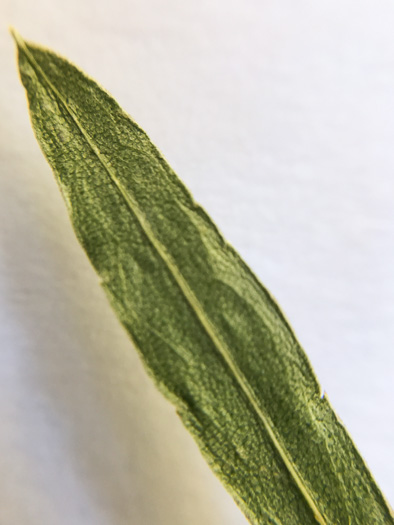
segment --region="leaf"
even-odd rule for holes
[[[276,302],[220,233],[202,208],[198,206],[147,136],[103,89],[74,66],[50,51],[26,42],[14,32],[18,48],[21,79],[27,91],[33,128],[42,149],[52,167],[69,211],[74,229],[98,275],[116,313],[134,342],[148,371],[160,389],[174,405],[184,424],[194,437],[207,461],[253,524],[298,525],[394,524],[393,515],[346,431],[321,392],[310,364]]]

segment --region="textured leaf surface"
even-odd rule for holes
[[[321,391],[308,360],[276,303],[237,254],[225,241],[205,212],[196,203],[143,131],[129,118],[106,92],[74,66],[50,51],[23,41],[18,35],[14,35],[18,46],[21,77],[27,92],[34,131],[59,183],[76,233],[95,269],[115,311],[134,342],[149,372],[162,392],[173,402],[183,422],[193,435],[210,465],[253,524],[307,525],[394,524],[394,519],[389,508],[352,442]]]

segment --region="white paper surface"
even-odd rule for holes
[[[12,23],[25,38],[47,45],[70,58],[107,88],[150,136],[227,237],[279,301],[313,363],[321,383],[389,500],[394,501],[394,444],[393,383],[394,359],[394,3],[387,1],[241,1],[77,0],[0,0],[0,21],[0,525],[243,525],[245,519],[205,463],[191,437],[182,426],[170,404],[157,393],[108,304],[87,259],[77,243],[56,184],[31,131],[24,94],[17,75],[14,46],[5,28]]]

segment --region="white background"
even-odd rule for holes
[[[393,1],[339,0],[322,1],[262,0],[177,0],[66,0],[0,0],[0,525],[241,525],[247,522],[206,465],[197,448],[169,405],[156,391],[143,370],[135,352],[108,305],[96,277],[72,232],[57,186],[31,131],[23,90],[17,76],[14,47],[6,27],[13,24],[25,38],[47,45],[70,58],[105,86],[146,131],[232,243],[277,298],[307,352],[332,403],[350,431],[387,497],[394,501],[394,386],[394,5]]]

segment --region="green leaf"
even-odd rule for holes
[[[319,525],[394,524],[393,514],[344,428],[321,390],[308,360],[276,302],[220,233],[202,208],[198,205],[145,134],[104,90],[74,66],[50,51],[28,43],[14,33],[18,48],[21,79],[27,91],[33,128],[42,149],[52,167],[69,211],[75,232],[95,269],[117,315],[134,342],[148,371],[160,389],[175,406],[180,417],[197,442],[206,459],[252,523],[283,525]]]

